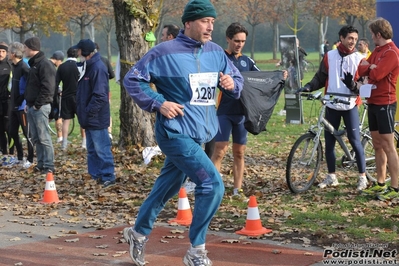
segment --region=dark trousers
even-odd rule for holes
[[[23,158],[23,146],[21,140],[19,136],[19,128],[20,126],[24,135],[27,140],[28,153],[27,160],[32,163],[34,154],[33,151],[33,147],[30,141],[29,142],[28,129],[28,125],[27,121],[26,114],[23,109],[19,111],[11,111],[9,119],[9,137],[14,140],[14,145],[16,148],[17,152],[18,160],[22,160]]]
[[[9,154],[8,147],[7,131],[8,125],[9,102],[9,101],[10,100],[1,100],[0,113],[0,148],[2,153],[5,154]],[[14,152],[13,151],[10,150],[10,153]]]

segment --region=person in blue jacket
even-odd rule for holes
[[[187,176],[195,183],[195,200],[192,223],[190,227],[189,236],[191,245],[183,259],[184,265],[212,265],[205,248],[206,233],[211,220],[220,205],[224,192],[224,185],[219,173],[203,149],[201,145],[209,141],[215,136],[218,125],[215,106],[215,94],[219,87],[228,97],[239,99],[243,84],[243,78],[238,70],[225,54],[220,46],[210,41],[217,12],[209,0],[191,0],[185,7],[182,19],[184,27],[179,33],[176,39],[161,43],[149,50],[130,70],[124,78],[123,85],[136,104],[145,111],[156,112],[155,134],[158,145],[166,157],[160,176],[156,180],[151,192],[140,208],[134,227],[126,227],[123,232],[125,240],[130,244],[129,252],[134,263],[141,266],[145,265],[144,253],[145,245],[152,230],[154,221],[169,199],[178,193]],[[151,82],[156,86],[157,92],[150,87]]]
[[[110,124],[109,83],[109,76],[107,68],[101,59],[100,55],[95,48],[95,44],[89,39],[81,39],[79,43],[71,48],[78,50],[78,55],[81,59],[82,65],[82,72],[79,78],[76,96],[76,103],[78,120],[80,125],[85,131],[86,137],[87,157],[88,171],[92,178],[94,179],[105,188],[107,188],[115,184],[115,176],[113,155],[111,149],[111,141],[108,134],[108,128]]]

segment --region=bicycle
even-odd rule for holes
[[[315,68],[313,63],[309,61],[308,61],[305,59],[302,60],[303,68],[304,72],[315,72]]]
[[[291,149],[287,160],[286,171],[286,181],[291,192],[296,193],[306,192],[313,184],[317,177],[323,157],[323,147],[320,138],[324,129],[334,135],[344,153],[341,159],[341,166],[347,169],[357,168],[354,150],[350,150],[344,139],[346,133],[346,129],[335,130],[334,128],[324,117],[327,100],[323,98],[321,91],[314,94],[301,94],[301,96],[306,96],[308,100],[319,100],[322,104],[321,110],[319,115],[317,124],[310,127],[308,132],[298,138]],[[361,142],[365,151],[366,163],[366,175],[369,181],[377,181],[373,176],[375,172],[375,157],[370,134],[368,128],[363,126],[367,112],[367,105],[363,105],[365,106],[362,116],[360,126]],[[335,98],[330,102],[348,104],[348,102]],[[386,181],[390,180],[389,176]]]
[[[49,119],[49,121],[48,128],[51,134],[56,135],[57,135],[56,122],[56,120],[54,119]],[[75,125],[75,119],[71,119],[71,121],[69,127],[68,136],[69,136],[73,133]]]

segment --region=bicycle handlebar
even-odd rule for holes
[[[313,100],[317,99],[323,102],[328,100],[322,98],[322,91],[321,93],[320,91],[313,94],[309,92],[310,93],[301,93],[300,95],[307,98],[307,100]],[[335,104],[340,103],[348,105],[350,105],[350,102],[339,98],[335,98],[331,100],[330,99],[330,103]]]

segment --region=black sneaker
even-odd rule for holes
[[[44,168],[41,170],[41,174],[53,173],[53,175],[55,171],[52,169],[48,168]]]
[[[35,166],[33,170],[35,171],[33,172],[42,172],[43,170],[43,168],[36,166]]]
[[[108,188],[115,185],[116,181],[115,183],[115,180],[110,180],[102,182],[102,187],[104,188]]]

